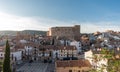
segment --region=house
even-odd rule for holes
[[[53,53],[53,58],[57,57],[56,56],[60,59],[62,59],[66,57],[77,57],[77,48],[74,46],[59,46],[56,48],[54,48]]]
[[[45,46],[40,46],[38,54],[39,54],[39,57],[44,57],[42,56],[47,57],[49,57],[51,53],[51,57],[54,59],[57,58],[62,59],[66,57],[77,57],[77,48],[74,46],[57,46],[51,45],[47,45]],[[43,56],[43,54],[44,54],[44,55]]]
[[[91,65],[89,61],[87,60],[82,59],[80,60],[74,60],[60,61],[56,61],[55,64],[55,68],[56,72],[89,72],[91,69]]]
[[[12,48],[11,46],[10,49],[10,53],[11,63],[17,63],[21,61],[22,57],[22,51],[17,50],[13,49]],[[3,60],[4,59],[5,51],[4,53],[5,49],[5,46],[0,46],[0,59]]]
[[[77,53],[81,52],[81,42],[79,41],[73,41],[69,44],[72,46],[76,46],[78,52]]]
[[[101,49],[98,49],[94,50],[90,50],[84,53],[84,58],[89,61],[93,68],[94,69],[100,70],[100,69],[104,66],[102,65],[107,66],[108,60],[106,58],[102,58],[103,54],[100,53]],[[107,72],[106,68],[102,71]]]

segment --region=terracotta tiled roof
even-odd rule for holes
[[[56,49],[61,50],[76,50],[76,47],[74,46],[58,46],[58,48]]]
[[[0,48],[0,52],[4,52],[5,50],[5,46],[1,47]],[[15,48],[9,50],[12,52],[15,52],[19,50],[17,49],[13,49]]]
[[[87,60],[70,60],[66,61],[56,61],[56,66],[59,67],[91,67],[91,65],[89,61]]]
[[[78,49],[74,46],[57,46],[51,45],[48,45],[44,46],[40,46],[40,48],[50,49],[55,50],[76,50]]]

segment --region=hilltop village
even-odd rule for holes
[[[95,69],[99,70],[102,66],[103,65],[107,65],[108,60],[106,59],[102,59],[96,62],[95,61],[93,57],[95,55],[99,57],[101,54],[101,52],[102,48],[106,48],[110,50],[114,50],[115,54],[115,56],[118,60],[120,57],[120,32],[112,31],[113,30],[108,30],[104,32],[100,32],[98,31],[94,33],[80,33],[81,29],[80,30],[80,25],[74,25],[76,26],[64,27],[54,27],[50,28],[46,35],[41,35],[33,34],[35,35],[23,34],[17,32],[16,36],[2,36],[0,39],[0,59],[2,60],[4,59],[4,55],[5,43],[8,38],[10,46],[11,54],[11,61],[12,69],[16,70],[14,71],[21,70],[22,70],[22,66],[18,66],[20,65],[27,62],[31,64],[35,62],[39,62],[47,64],[49,64],[44,72],[88,72],[93,69]],[[107,72],[106,68],[105,67],[104,72]],[[23,70],[23,72],[28,72],[24,70]],[[42,64],[41,65],[42,67]]]

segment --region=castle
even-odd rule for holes
[[[54,27],[50,28],[47,34],[49,36],[51,36],[61,38],[74,39],[80,36],[80,25],[76,25],[72,27]]]

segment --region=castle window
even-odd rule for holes
[[[56,29],[59,31],[60,31],[60,29]]]
[[[84,72],[84,70],[81,71]]]
[[[69,72],[72,72],[72,70],[69,70]]]

